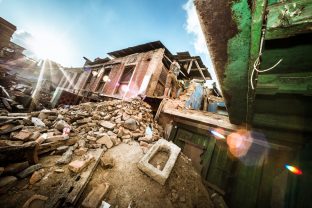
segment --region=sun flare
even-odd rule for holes
[[[44,59],[42,60],[49,59],[55,61],[63,65],[67,63],[67,59],[71,54],[71,48],[69,42],[64,35],[60,34],[55,34],[51,32],[45,31],[36,31],[36,32],[32,37],[28,39],[27,43],[29,46],[30,51],[39,59]]]

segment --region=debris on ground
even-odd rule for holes
[[[199,207],[203,208],[208,207],[214,207],[207,191],[202,182],[201,177],[192,165],[192,162],[182,153],[180,153],[172,170],[165,184],[162,185],[140,170],[137,165],[141,158],[145,155],[140,146],[136,141],[131,141],[129,144],[123,143],[108,150],[104,153],[104,157],[109,158],[114,158],[115,165],[110,169],[98,167],[82,195],[82,201],[90,193],[95,185],[105,183],[109,183],[110,187],[108,192],[102,200],[114,207],[118,207],[127,208],[131,203],[131,207],[148,207],[152,208],[165,207],[173,208],[178,207]],[[162,160],[162,158],[157,158],[157,160]]]
[[[37,94],[38,99],[33,99],[33,94],[35,90],[30,80],[23,79],[19,77],[15,74],[10,74],[5,70],[1,70],[0,73],[0,107],[4,113],[11,112],[25,112],[33,110],[40,110],[44,108],[51,108],[51,104],[50,102],[51,98],[51,93],[50,88],[42,88],[38,90]]]
[[[163,128],[154,121],[151,108],[148,104],[139,99],[135,99],[128,101],[116,100],[94,103],[86,103],[66,108],[61,108],[21,114],[6,114],[0,118],[0,158],[1,162],[0,191],[5,194],[0,196],[0,207],[19,207],[28,205],[27,201],[33,196],[41,195],[49,198],[45,200],[35,199],[46,207],[75,206],[87,197],[84,193],[90,192],[88,182],[94,180],[99,180],[99,184],[111,184],[108,193],[108,198],[118,190],[122,189],[122,184],[133,183],[135,182],[127,180],[133,177],[131,173],[118,168],[127,166],[129,157],[136,165],[142,157],[163,135]],[[84,203],[96,207],[104,201],[113,206],[118,205],[116,201],[107,200],[101,191],[98,197],[91,197]],[[96,174],[99,170],[116,171],[116,175],[121,175],[125,172],[124,178],[119,178],[120,184],[115,184],[114,179],[110,180],[104,175],[100,176]],[[121,160],[118,155],[112,155],[105,153],[115,149],[121,145],[125,145],[129,148],[124,150],[123,155],[131,154],[135,150],[135,157],[130,156]],[[142,177],[133,180],[142,181],[143,184],[155,184],[154,180],[143,173],[135,166],[136,177]],[[132,200],[132,205],[140,203],[132,197],[128,198],[127,193],[119,194],[118,198],[130,199],[126,202],[121,202],[126,208]],[[191,203],[185,197],[192,196],[182,192],[178,203]],[[167,162],[156,161],[156,168],[162,170]],[[176,177],[181,177],[178,170],[170,174]],[[163,189],[171,197],[167,187],[163,188],[157,186],[157,190]],[[208,194],[202,198],[209,202],[206,207],[209,207],[210,200]],[[93,192],[98,193],[97,189],[101,190],[106,188],[99,185]],[[168,207],[177,207],[168,199]],[[174,184],[175,190],[179,190],[179,186]],[[198,185],[201,177],[197,175]],[[193,180],[195,176],[191,176],[188,180]],[[139,185],[132,188],[141,189]],[[151,203],[149,207],[157,207]],[[136,196],[140,196],[136,190]],[[188,169],[192,168],[190,163]],[[197,203],[195,198],[193,203]]]

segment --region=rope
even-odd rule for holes
[[[259,73],[267,72],[273,69],[280,64],[283,59],[281,59],[271,67],[266,69],[261,70],[257,68],[260,66],[260,58],[262,55],[263,46],[265,33],[265,29],[263,29],[262,32],[261,40],[260,44],[260,48],[258,56],[255,61],[253,65],[253,69],[250,77],[250,82],[252,90],[256,89],[254,87],[253,81],[254,73],[256,70]]]

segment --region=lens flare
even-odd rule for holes
[[[215,136],[218,138],[223,139],[225,139],[225,136],[218,132],[214,130],[209,131]]]
[[[297,167],[286,164],[285,167],[287,169],[291,172],[297,175],[301,175],[302,173],[302,171],[298,168]]]
[[[241,129],[236,132],[234,132],[227,136],[226,140],[230,151],[235,157],[242,157],[246,155],[253,141],[253,139],[248,131],[244,129]]]

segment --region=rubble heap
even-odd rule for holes
[[[6,192],[18,178],[24,178],[31,175],[29,184],[33,184],[43,178],[45,174],[40,163],[38,165],[38,157],[44,157],[45,153],[62,155],[55,163],[58,167],[54,171],[64,172],[63,165],[67,165],[69,170],[73,172],[80,172],[93,158],[88,154],[89,150],[102,148],[104,151],[122,142],[127,143],[134,140],[138,141],[144,153],[150,145],[162,137],[163,129],[153,119],[151,107],[146,103],[138,99],[129,101],[115,100],[96,103],[85,103],[67,108],[62,108],[29,113],[10,113],[0,116],[0,133],[1,137],[0,142],[0,164],[4,167],[0,167],[0,192]],[[72,160],[74,156],[78,156],[84,160]]]

